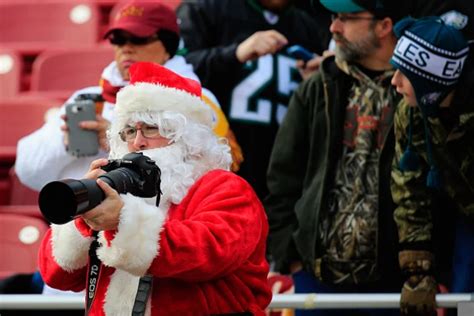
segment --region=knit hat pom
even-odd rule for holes
[[[442,185],[441,175],[439,171],[435,166],[431,166],[427,176],[426,183],[427,187],[437,190],[441,189]]]
[[[401,158],[399,163],[399,167],[401,171],[414,171],[418,169],[419,167],[419,158],[418,154],[409,146],[405,151]]]

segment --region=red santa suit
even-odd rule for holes
[[[117,230],[99,232],[97,255],[102,263],[101,270],[89,315],[130,315],[137,291],[140,276],[152,275],[153,281],[145,315],[204,315],[247,312],[257,315],[264,315],[264,310],[271,300],[271,293],[267,282],[268,266],[265,257],[265,248],[268,226],[264,210],[254,191],[246,181],[231,172],[218,168],[204,168],[200,167],[194,183],[188,184],[187,192],[178,199],[164,195],[159,207],[155,206],[155,200],[136,197],[130,194],[121,194],[124,205],[121,211]],[[52,225],[43,240],[39,255],[39,267],[45,282],[52,287],[64,290],[83,291],[86,286],[89,257],[88,252],[93,239],[92,232],[81,218],[63,225]],[[115,136],[114,129],[120,129],[132,111],[155,111],[167,110],[167,102],[178,98],[178,102],[171,104],[174,110],[184,114],[190,119],[208,126],[208,117],[201,110],[200,97],[192,101],[196,87],[185,87],[173,81],[156,86],[156,82],[152,83],[155,94],[142,93],[149,83],[142,84],[145,79],[135,77],[140,84],[128,86],[123,94],[119,93],[117,101],[117,119],[111,127],[111,135]],[[138,62],[130,71],[152,71],[155,66],[160,73],[165,68]],[[137,94],[137,85],[140,92],[139,102],[132,96]],[[166,77],[178,76],[166,69]],[[189,107],[179,107],[184,99]],[[112,152],[116,143],[111,139]],[[161,102],[155,102],[158,94]]]

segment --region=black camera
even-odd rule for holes
[[[80,180],[68,179],[50,182],[43,187],[39,195],[39,207],[44,217],[49,221],[55,224],[64,224],[74,219],[77,215],[82,214],[90,210],[102,202],[106,198],[104,193],[93,179],[84,179]],[[101,168],[108,172],[98,177],[112,187],[119,193],[130,193],[133,195],[141,197],[152,197],[157,196],[156,204],[158,207],[161,191],[160,192],[161,172],[159,168],[153,160],[141,153],[130,153],[125,155],[122,159],[110,160],[106,166]]]

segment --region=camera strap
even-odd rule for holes
[[[151,289],[152,285],[153,277],[150,275],[146,275],[140,278],[137,293],[135,299],[134,305],[132,311],[132,316],[141,316],[145,315],[146,306]]]
[[[97,287],[100,274],[101,266],[101,261],[97,256],[96,251],[98,247],[98,243],[97,238],[98,232],[94,231],[93,234],[94,239],[90,247],[89,252],[89,259],[88,276],[87,283],[86,308],[85,315],[88,315],[94,299],[96,291],[96,287]]]
[[[101,261],[97,256],[96,251],[99,245],[97,238],[99,233],[94,231],[93,235],[94,239],[89,250],[89,261],[87,285],[86,305],[85,316],[89,315],[90,309],[96,293],[96,287],[97,289],[101,268]],[[146,275],[140,278],[136,295],[132,311],[132,316],[141,316],[145,315],[146,306],[151,290],[153,278],[151,275]]]

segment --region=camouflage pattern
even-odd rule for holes
[[[426,177],[430,166],[427,162],[425,135],[420,108],[414,108],[413,137],[413,147],[421,158],[419,167],[416,171],[402,172],[399,168],[399,163],[407,144],[409,120],[409,107],[403,100],[398,107],[394,120],[394,124],[396,143],[395,155],[392,167],[392,181],[391,186],[393,199],[398,206],[395,211],[394,216],[399,232],[399,239],[401,243],[411,243],[431,241],[433,196],[435,192],[426,187]],[[433,159],[442,176],[442,190],[446,191],[457,209],[466,215],[474,218],[474,111],[460,114],[458,122],[451,128],[447,128],[439,118],[428,118],[428,127],[430,131],[433,151]],[[444,210],[451,213],[454,209]]]
[[[321,278],[334,284],[356,284],[376,281],[380,276],[377,272],[377,249],[379,168],[378,164],[382,145],[387,130],[383,128],[381,122],[392,121],[395,92],[385,87],[384,82],[393,75],[393,71],[387,71],[372,79],[368,77],[356,67],[338,63],[341,69],[356,79],[357,84],[353,85],[349,93],[349,103],[346,110],[342,156],[337,164],[334,186],[330,192],[327,215],[321,222],[319,231],[322,242]]]

